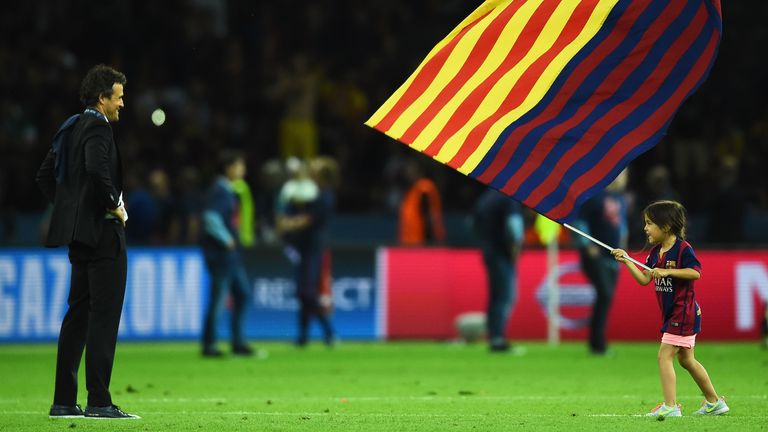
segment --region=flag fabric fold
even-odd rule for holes
[[[629,162],[658,143],[681,104],[701,85],[712,67],[720,41],[722,22],[719,0],[487,0],[433,48],[409,79],[376,111],[366,124],[430,157],[503,192],[553,220],[567,223],[575,218],[580,204],[605,187]]]

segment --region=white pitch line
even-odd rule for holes
[[[498,396],[471,394],[465,395],[435,395],[413,396],[284,396],[240,397],[230,399],[226,397],[201,398],[171,397],[149,398],[129,396],[123,396],[127,401],[139,403],[252,403],[263,403],[268,400],[275,402],[287,402],[319,401],[338,402],[343,400],[347,402],[381,402],[404,401],[419,401],[430,402],[479,400],[502,401],[568,401],[577,399],[579,395],[530,395]],[[589,396],[589,400],[613,400],[617,399],[640,400],[649,397],[638,395],[605,395],[601,396]],[[26,403],[49,403],[48,399],[25,400],[9,398],[0,398],[0,404]],[[729,399],[749,399],[768,400],[768,395],[731,395]],[[700,394],[678,397],[683,400],[690,399],[701,400]]]
[[[152,420],[154,415],[158,419],[166,419],[169,414],[182,415],[262,416],[283,417],[383,417],[390,418],[394,417],[407,418],[496,418],[500,417],[509,418],[556,418],[573,417],[569,413],[549,414],[529,414],[507,413],[481,414],[470,413],[456,414],[428,413],[394,413],[390,412],[380,413],[314,412],[279,412],[257,411],[182,411],[169,413],[168,411],[142,411],[138,413],[146,420]],[[614,417],[623,418],[627,417],[634,418],[645,417],[645,414],[615,414],[606,413],[602,414],[578,414],[582,417]],[[13,415],[25,415],[47,417],[47,413],[43,411],[5,411],[0,414]],[[743,416],[739,415],[738,418],[749,419],[768,419],[768,415],[753,415]],[[81,420],[78,418],[68,418],[66,419],[51,419],[55,421],[68,420],[66,421]],[[684,416],[681,418],[686,418],[694,416]]]

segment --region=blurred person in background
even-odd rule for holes
[[[524,236],[524,224],[520,203],[492,188],[487,188],[476,201],[473,214],[473,227],[482,252],[488,283],[487,326],[490,352],[509,352],[511,347],[506,337],[507,322],[516,297],[516,268]]]
[[[628,230],[629,234],[628,243],[639,248],[646,243],[646,239],[641,235],[644,224],[641,212],[642,208],[651,202],[659,200],[675,200],[679,199],[679,194],[675,187],[671,184],[670,173],[665,165],[658,163],[652,163],[650,167],[644,172],[633,171],[631,178],[638,183],[634,188],[635,196],[630,193],[624,194],[628,201]]]
[[[125,179],[126,199],[127,206],[131,209],[131,228],[130,232],[126,233],[127,241],[131,244],[146,245],[150,243],[153,225],[159,212],[158,207],[149,189],[147,178],[147,170],[137,163],[131,173],[127,174]]]
[[[762,344],[763,348],[768,349],[768,303],[765,304],[765,309],[762,324]]]
[[[280,193],[276,226],[283,239],[288,245],[288,256],[295,263],[296,272],[295,279],[296,293],[299,303],[297,346],[304,347],[309,341],[309,329],[312,318],[317,318],[324,335],[324,343],[329,346],[335,345],[336,336],[330,318],[332,306],[331,289],[331,259],[330,252],[327,248],[328,225],[335,206],[335,189],[338,184],[338,167],[334,159],[321,157],[293,169],[296,175],[285,184]]]
[[[733,156],[727,155],[722,157],[715,177],[713,190],[710,194],[709,229],[709,241],[718,244],[729,245],[741,243],[744,239],[744,230],[747,207],[747,199],[744,188],[739,185],[739,160]]]
[[[319,243],[318,248],[321,252],[321,260],[320,279],[317,286],[316,302],[310,302],[307,312],[310,320],[314,309],[314,316],[323,316],[329,321],[324,340],[327,345],[334,345],[337,337],[330,321],[330,316],[333,309],[332,280],[332,254],[328,245],[329,241],[329,228],[330,220],[333,216],[336,206],[336,190],[340,183],[340,171],[337,161],[330,157],[322,156],[311,160],[310,165],[310,171],[320,190],[320,194],[313,210],[313,223],[318,234]],[[300,319],[301,324],[305,319]]]
[[[219,357],[223,355],[216,345],[216,323],[225,295],[229,292],[232,297],[231,326],[231,337],[232,355],[252,356],[254,352],[246,342],[244,331],[245,310],[249,296],[249,287],[248,278],[241,256],[239,238],[239,204],[232,183],[243,178],[246,172],[245,157],[238,151],[228,149],[221,152],[219,159],[219,173],[207,193],[202,217],[203,223],[202,247],[211,280],[209,302],[205,315],[202,339],[202,354],[206,357]]]
[[[444,242],[446,234],[443,220],[442,207],[442,201],[436,185],[431,179],[425,176],[418,162],[414,160],[409,160],[403,164],[402,178],[407,187],[399,206],[399,244],[407,246],[417,246]]]
[[[255,197],[255,210],[256,212],[258,241],[263,244],[275,244],[279,241],[276,229],[276,205],[280,191],[289,176],[285,163],[276,157],[263,163],[260,169],[258,187]]]
[[[45,247],[68,246],[72,269],[67,311],[59,333],[54,400],[48,416],[54,418],[86,417],[109,419],[135,419],[139,417],[124,412],[113,404],[109,388],[126,285],[127,261],[124,226],[128,217],[123,204],[123,166],[110,123],[119,121],[119,112],[124,106],[123,98],[126,76],[106,65],[97,65],[87,73],[81,84],[80,99],[86,108],[83,113],[71,116],[62,125],[54,137],[53,144],[35,177],[38,185],[53,206]],[[84,413],[77,403],[78,371],[84,348],[88,402]]]
[[[165,169],[161,168],[155,168],[149,174],[148,180],[151,194],[157,204],[158,210],[157,217],[152,226],[151,242],[158,245],[171,244],[171,233],[178,222],[176,213],[177,205],[171,191],[170,179]]]
[[[200,238],[201,216],[203,205],[203,194],[200,189],[200,175],[198,169],[192,166],[187,166],[182,168],[180,174],[175,177],[178,193],[177,206],[176,210],[178,214],[178,223],[173,226],[171,236],[172,242],[186,245],[198,243]]]
[[[237,196],[239,205],[239,241],[242,247],[247,248],[252,248],[255,244],[255,218],[254,201],[250,187],[245,179],[242,178],[231,183],[234,191]]]
[[[295,54],[291,60],[290,66],[279,71],[276,85],[267,92],[268,98],[282,102],[284,110],[279,129],[279,147],[281,157],[285,160],[291,157],[295,157],[306,160],[316,156],[318,151],[318,131],[316,118],[317,102],[319,87],[319,79],[306,54]]]
[[[131,244],[156,245],[169,244],[171,229],[177,222],[175,216],[176,204],[171,194],[169,176],[163,168],[154,168],[143,176],[132,176],[131,182],[138,186],[128,194],[127,202],[132,211],[132,225],[136,229],[132,229],[128,235],[128,240]]]
[[[647,190],[644,203],[648,203],[663,200],[679,200],[679,194],[672,185],[669,171],[664,165],[658,164],[652,167],[647,171],[646,178],[646,184]]]
[[[617,283],[619,266],[609,250],[604,249],[581,236],[574,236],[573,240],[579,251],[581,269],[594,289],[595,298],[589,323],[589,336],[588,343],[591,354],[604,356],[607,352],[606,329],[608,315]],[[605,243],[618,248],[625,248],[628,237],[627,210],[624,193],[627,184],[628,170],[624,169],[605,189],[585,202],[580,211],[578,219],[574,222],[574,226]]]
[[[0,244],[6,244],[12,238],[14,230],[15,211],[14,208],[6,204],[7,198],[8,183],[5,178],[7,174],[0,170]]]

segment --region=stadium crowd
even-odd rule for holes
[[[339,213],[396,213],[401,170],[410,160],[418,159],[441,191],[446,212],[468,212],[483,186],[396,143],[362,125],[369,115],[404,81],[430,48],[475,7],[477,2],[384,0],[357,1],[335,0],[260,2],[241,0],[183,0],[92,3],[83,1],[52,0],[39,2],[3,3],[0,7],[0,215],[0,245],[12,239],[18,216],[45,212],[45,201],[34,185],[34,174],[63,118],[80,110],[75,93],[84,71],[97,62],[110,64],[127,73],[126,108],[115,130],[128,176],[126,188],[132,220],[131,237],[136,243],[173,244],[197,242],[190,222],[199,210],[202,191],[212,178],[217,150],[228,146],[244,151],[250,171],[246,181],[252,186],[259,220],[270,220],[275,193],[285,179],[284,160],[289,156],[330,155],[338,161],[343,179],[338,190]],[[745,227],[747,215],[768,215],[768,109],[764,66],[753,50],[767,42],[768,35],[759,18],[768,13],[768,3],[724,2],[724,35],[718,58],[708,80],[681,109],[663,142],[631,164],[629,188],[635,234],[641,208],[655,198],[672,198],[684,201],[693,221],[704,221],[701,243],[750,243]],[[150,114],[159,108],[166,113],[165,123],[157,127]]]

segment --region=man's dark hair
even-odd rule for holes
[[[218,157],[218,164],[217,168],[219,173],[225,173],[228,168],[236,162],[240,160],[245,160],[243,153],[237,150],[231,149],[222,150]]]
[[[114,84],[118,84],[125,85],[127,81],[124,74],[110,67],[103,64],[99,64],[90,69],[81,83],[80,94],[80,99],[85,106],[95,106],[99,100],[100,95],[111,98]]]

